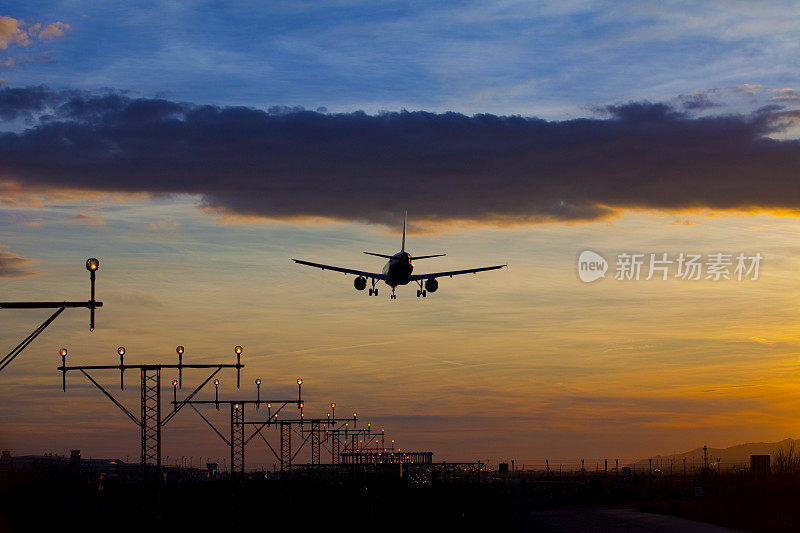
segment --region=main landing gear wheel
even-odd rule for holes
[[[369,289],[369,295],[372,296],[378,296],[378,289]]]
[[[417,297],[426,297],[426,291],[424,290],[417,290]]]

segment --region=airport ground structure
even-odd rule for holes
[[[695,468],[683,473],[637,470],[637,474],[569,469],[559,472],[485,467],[484,463],[468,463],[379,461],[373,452],[335,464],[295,464],[283,471],[249,470],[244,477],[233,476],[210,465],[195,467],[165,464],[161,481],[140,479],[141,465],[112,459],[82,459],[77,452],[67,455],[15,456],[5,453],[0,461],[0,522],[7,531],[39,531],[45,526],[94,530],[93,525],[116,523],[115,531],[162,531],[178,526],[183,528],[288,527],[301,532],[326,528],[341,529],[336,523],[379,525],[382,531],[434,530],[485,531],[537,531],[537,521],[554,510],[623,508],[684,517],[750,531],[792,531],[800,512],[792,502],[800,486],[800,471],[759,470],[758,459],[754,469]]]

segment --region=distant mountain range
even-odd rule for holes
[[[741,444],[722,449],[708,447],[709,464],[714,466],[719,458],[721,467],[726,468],[738,464],[749,465],[750,455],[756,454],[771,455],[778,449],[785,449],[793,443],[796,450],[800,451],[800,439],[788,438],[778,442],[765,443],[761,442]],[[667,470],[671,461],[674,469],[682,468],[683,459],[686,458],[687,466],[699,467],[703,465],[704,449],[700,447],[684,453],[678,453],[670,455],[660,455],[652,457],[652,464],[654,469],[659,468]],[[636,470],[649,468],[649,458],[636,460]]]

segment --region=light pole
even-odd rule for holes
[[[117,352],[119,356],[120,362],[119,369],[120,367],[120,380],[121,390],[124,390],[124,356],[126,351],[124,347],[118,347]]]
[[[65,360],[66,357],[69,351],[65,348],[60,348],[59,353],[62,358],[62,367],[66,367]],[[63,372],[62,373],[62,386],[64,393],[66,389],[65,383],[66,375],[66,371],[65,371]]]
[[[86,267],[90,274],[90,301],[57,301],[35,302],[0,302],[0,309],[55,309],[54,313],[5,356],[0,361],[0,373],[33,341],[67,308],[88,308],[90,312],[90,330],[93,331],[94,327],[95,308],[100,307],[104,304],[95,300],[95,276],[100,264],[96,258],[89,258],[86,262]]]
[[[243,350],[242,346],[238,345],[236,345],[234,350],[236,354],[237,358],[237,364],[240,364],[240,358],[243,351]],[[238,373],[237,375],[237,389],[241,388],[240,387],[240,377]]]
[[[260,404],[260,391],[261,379],[257,379],[256,378],[255,383],[257,387],[257,398],[256,409],[259,410]]]
[[[182,356],[184,352],[184,347],[180,345],[176,347],[176,352],[178,355],[179,360],[178,361],[178,371],[179,375],[178,382],[178,386],[182,388]]]
[[[99,260],[95,258],[89,258],[86,262],[86,268],[90,273],[90,300],[89,304],[90,314],[90,331],[94,331],[94,323],[96,303],[95,300],[95,286],[96,272],[99,268],[100,264]]]

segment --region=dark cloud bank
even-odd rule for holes
[[[604,108],[593,118],[556,122],[512,116],[439,114],[421,112],[328,114],[283,107],[264,111],[240,107],[201,106],[158,99],[136,99],[114,91],[101,94],[33,87],[0,89],[0,119],[8,124],[24,124],[28,129],[0,132],[0,179],[14,179],[31,188],[53,187],[108,191],[200,194],[209,206],[233,213],[274,217],[323,216],[392,224],[406,207],[418,219],[454,219],[591,220],[608,214],[614,208],[800,208],[800,142],[766,138],[800,118],[800,113],[770,106],[749,115],[693,117],[664,104],[634,103]]]

